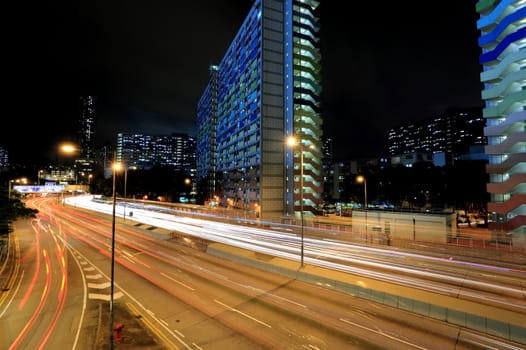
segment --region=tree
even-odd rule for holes
[[[20,218],[28,218],[35,217],[39,210],[27,208],[23,202],[19,199],[9,199],[5,196],[2,196],[0,200],[0,235],[7,234],[11,232],[11,226],[12,222]]]

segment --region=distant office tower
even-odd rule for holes
[[[319,36],[319,22],[315,12],[320,2],[312,0],[256,0],[249,13],[217,68],[217,76],[212,76],[198,105],[199,137],[198,158],[201,180],[212,177],[206,172],[215,172],[215,187],[208,189],[209,197],[217,195],[225,204],[259,214],[267,218],[298,214],[303,207],[305,213],[313,212],[322,199],[322,119],[320,113],[320,96],[321,90]],[[287,146],[287,137],[296,137],[297,143],[294,148]]]
[[[129,134],[119,133],[117,136],[117,144],[116,157],[117,161],[123,163],[128,167],[132,167],[140,169],[149,169],[155,166],[166,166],[183,172],[187,175],[193,178],[195,175],[195,139],[185,134],[157,135]]]
[[[97,97],[93,96],[80,96],[79,105],[79,109],[80,115],[78,119],[77,140],[79,150],[75,160],[75,182],[78,184],[88,184],[93,173],[96,161],[95,156],[95,133],[96,107]]]
[[[487,207],[492,216],[490,227],[497,233],[504,233],[513,238],[514,244],[525,245],[526,215],[526,92],[526,2],[522,0],[503,0],[499,1],[478,1],[476,9],[480,16],[477,25],[480,32],[479,45],[482,49],[480,60],[483,70],[480,81],[485,84],[481,95],[486,104],[482,114],[487,121],[485,132],[488,142],[485,151],[489,158],[487,169],[489,180],[487,187],[491,197]]]
[[[78,139],[80,151],[79,158],[90,159],[94,158],[95,119],[96,115],[96,97],[92,96],[80,96],[80,113],[78,133]]]

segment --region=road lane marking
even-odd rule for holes
[[[98,300],[109,301],[110,299],[110,294],[89,293],[88,296],[88,298],[92,300],[94,299]],[[119,292],[115,292],[117,293],[114,293],[114,299],[118,299],[122,297],[123,297],[123,293]]]
[[[145,317],[140,317],[139,319],[151,332],[157,336],[157,338],[162,340],[164,345],[169,349],[177,350],[181,348],[176,344],[166,335],[149,320]],[[136,308],[130,303],[126,303],[127,306],[131,313],[137,316],[141,315]],[[181,339],[176,336],[173,332],[168,332],[173,336],[182,344],[188,349],[192,348]],[[151,316],[155,321],[159,321],[157,318],[151,315]],[[166,328],[161,322],[161,326],[166,329]],[[148,310],[145,311],[149,312]]]
[[[7,303],[4,309],[0,315],[1,318],[10,306],[13,300],[17,294],[23,279],[24,275],[24,270],[21,271],[20,279],[19,279],[16,287],[10,299]],[[6,297],[7,299],[8,293],[2,295]],[[2,299],[0,305],[4,303],[4,299],[3,301]],[[9,292],[10,293],[11,292],[11,288],[10,287]],[[15,279],[13,279],[13,282],[15,282]]]
[[[185,284],[184,283],[177,280],[169,276],[164,273],[161,273],[161,275],[169,279],[174,282],[175,282],[188,289],[192,291],[195,291],[195,288],[192,287]]]
[[[422,347],[418,345],[408,342],[385,333],[359,324],[342,318],[338,319],[341,321],[349,324],[363,329],[383,336],[393,340],[397,341],[415,348],[423,350],[427,350],[427,348]]]
[[[241,311],[231,307],[221,302],[216,299],[214,299],[214,303],[215,302],[230,310],[248,318],[269,328],[272,328],[272,326],[249,315]]]

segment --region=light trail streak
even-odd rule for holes
[[[184,228],[188,233],[200,237],[204,237],[200,234],[204,232],[205,237],[211,237],[213,241],[217,241],[217,237],[227,242],[237,242],[248,249],[255,251],[260,248],[265,252],[273,256],[282,256],[281,251],[285,252],[284,256],[290,255],[292,259],[297,258],[297,237],[293,235],[284,235],[280,232],[269,230],[252,229],[240,228],[235,225],[218,224],[208,224],[191,219],[179,218],[168,220],[162,215],[155,214],[157,221],[151,220],[151,226],[161,227],[172,229],[167,227]],[[334,248],[334,242],[329,242],[319,245],[317,240],[313,240],[310,243],[312,254],[332,250],[338,256],[338,260],[344,262],[348,259],[353,260],[347,255],[345,250],[358,249],[358,247],[342,244],[341,252]],[[428,257],[424,256],[413,256],[400,254],[400,258],[411,258],[424,259]],[[133,246],[140,250],[147,249],[145,244],[136,243]],[[379,268],[384,266],[377,261],[367,262]],[[443,259],[428,259],[431,261],[448,262]],[[123,250],[122,254],[133,257],[129,252]],[[164,227],[163,221],[167,225],[176,224],[179,226],[172,226]],[[408,269],[405,267],[401,266],[397,266],[396,269]],[[461,284],[464,279],[453,276],[453,278],[458,278]],[[354,261],[360,261],[367,257],[361,257]],[[277,248],[281,250],[276,253],[280,255],[275,254]],[[381,254],[386,255],[384,249]],[[313,262],[319,259],[312,259]],[[339,264],[331,265],[327,266],[334,266]]]
[[[414,262],[407,261],[404,265],[387,262],[368,257],[358,257],[352,251],[360,248],[360,251],[386,256],[385,250],[371,247],[366,247],[340,242],[306,238],[305,243],[305,260],[312,265],[414,288],[421,290],[478,301],[485,304],[497,305],[524,313],[526,309],[525,301],[526,293],[520,284],[516,287],[503,284],[472,279],[464,271],[447,274],[420,269]],[[183,217],[163,212],[153,212],[141,209],[134,209],[134,216],[133,220],[156,227],[179,232],[203,239],[291,260],[297,260],[299,252],[299,237],[294,234],[268,229],[255,228],[193,218]],[[452,267],[466,265],[495,272],[500,271],[522,275],[526,274],[526,270],[510,270],[494,269],[491,265],[462,263],[457,260],[451,261],[419,254],[391,251],[387,254],[405,259],[409,258],[432,262],[449,263]],[[110,213],[111,206],[92,202],[86,199],[78,201],[77,206],[85,206],[97,211]],[[483,291],[492,295],[483,295],[472,290]],[[366,268],[356,267],[356,263]],[[513,300],[502,296],[511,296]],[[332,261],[321,260],[321,257]]]
[[[29,330],[33,327],[41,313],[47,300],[50,289],[51,282],[51,276],[49,267],[50,263],[49,257],[45,249],[41,252],[44,256],[44,260],[46,268],[46,279],[42,294],[38,305],[28,322],[27,321],[25,325],[14,341],[9,348],[9,350],[13,350],[18,348],[22,341],[27,337]]]
[[[61,281],[61,286],[59,290],[58,297],[58,303],[51,321],[46,330],[44,334],[45,334],[40,343],[38,349],[43,349],[52,334],[61,315],[65,304],[67,292],[67,277],[68,273],[64,258],[64,253],[66,252],[66,248],[65,244],[61,245],[57,238],[53,235],[55,246],[56,244],[56,253],[58,261],[60,261],[60,268],[62,276]]]
[[[27,302],[32,292],[35,287],[41,267],[41,259],[40,254],[37,253],[36,256],[37,260],[32,280],[24,296],[18,306],[18,310],[22,310]],[[33,246],[34,248],[30,249],[26,254],[26,256],[31,252],[35,251],[40,252],[40,238],[39,231],[40,225],[35,225],[32,221],[32,227],[35,233],[36,240]]]
[[[10,291],[15,284],[19,273],[20,273],[20,278],[18,282],[17,286],[9,301],[5,306],[4,310],[0,314],[0,318],[5,314],[17,294],[24,276],[24,271],[20,272],[20,246],[19,242],[18,237],[16,233],[9,236],[14,239],[14,255],[15,265],[13,273],[13,278],[9,279],[8,283],[5,288]],[[0,306],[4,303],[10,293],[2,293],[0,296]],[[1,273],[5,267],[5,262],[0,272]]]

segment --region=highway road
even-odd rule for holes
[[[526,291],[524,282],[526,274],[526,267],[518,265],[508,267],[498,266],[493,262],[471,262],[444,254],[440,255],[388,249],[384,247],[360,245],[334,240],[329,233],[324,237],[305,237],[304,242],[305,263],[312,265],[342,271],[352,274],[401,284],[421,290],[447,295],[454,295],[460,299],[474,300],[480,303],[520,313],[526,315]],[[300,242],[297,227],[273,224],[269,227],[238,225],[192,217],[186,217],[184,212],[170,211],[165,208],[157,207],[144,208],[143,206],[131,207],[128,203],[128,210],[133,210],[133,221],[182,233],[214,242],[218,242],[249,250],[293,260],[299,260]],[[75,199],[76,206],[104,213],[111,214],[111,203],[95,202],[89,196]],[[118,206],[117,216],[122,217],[123,206]]]
[[[17,238],[11,278],[0,296],[0,349],[11,349],[76,348],[80,338],[85,309],[82,271],[77,260],[69,254],[66,245],[67,239],[63,232],[54,231],[44,217],[40,217],[16,226]]]
[[[266,254],[272,253],[297,260],[298,236],[284,227],[264,230],[182,217],[164,213],[154,213],[155,219],[166,223],[176,221],[176,227],[165,228],[166,232],[186,232],[187,245],[175,244],[167,233],[164,239],[136,225],[137,221],[148,221],[146,213],[134,208],[133,219],[119,220],[116,235],[115,300],[133,312],[167,349],[269,349],[304,349],[477,349],[487,347],[495,349],[513,349],[516,344],[463,328],[348,295],[334,290],[252,268],[214,257],[200,249],[202,240],[234,244]],[[82,199],[78,198],[64,206],[54,198],[33,200],[27,204],[41,210],[31,229],[18,236],[20,256],[34,256],[31,262],[22,259],[12,287],[0,299],[0,322],[2,326],[0,348],[27,349],[21,341],[31,341],[30,348],[92,349],[89,338],[93,338],[92,311],[97,304],[107,308],[111,249],[111,216],[79,210]],[[315,239],[306,241],[306,262],[341,268],[346,266],[353,275],[369,273],[369,278],[397,278],[417,289],[427,289],[445,293],[455,293],[471,300],[478,300],[486,307],[496,307],[510,313],[524,314],[524,270],[469,264],[415,254],[394,254],[381,249],[365,249],[329,240],[322,244]],[[40,258],[52,271],[52,279],[43,273],[38,282],[43,287],[37,293],[26,276]],[[28,295],[35,299],[22,313],[18,305]],[[56,264],[46,263],[49,248],[55,250]],[[30,321],[35,310],[46,316],[37,323]],[[54,289],[55,296],[39,303],[35,300],[45,294],[50,295]],[[12,322],[22,315],[21,321]]]

